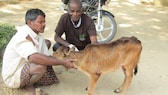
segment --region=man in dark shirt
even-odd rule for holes
[[[76,51],[84,49],[86,45],[91,44],[97,44],[97,40],[96,35],[97,37],[95,26],[93,20],[88,16],[82,12],[82,5],[80,1],[81,0],[70,0],[68,3],[68,13],[63,14],[61,17],[55,30],[55,36],[54,38],[57,43],[53,46],[53,51],[54,51],[61,45],[62,45],[66,46],[70,48],[75,47],[75,49]],[[65,41],[62,37],[63,33],[65,33]]]

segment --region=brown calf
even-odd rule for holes
[[[113,92],[120,93],[121,91],[121,95],[126,95],[127,90],[132,80],[133,74],[133,73],[136,74],[137,70],[137,65],[141,52],[142,48],[141,43],[136,37],[123,37],[119,39],[110,43],[106,44],[92,45],[88,45],[84,50],[77,52],[73,51],[69,52],[68,48],[64,47],[62,47],[58,48],[56,52],[54,52],[53,56],[59,59],[71,58],[78,59],[76,60],[78,61],[74,62],[74,66],[81,71],[88,75],[90,79],[89,84],[88,91],[88,95],[93,95],[96,84],[101,75],[109,71],[113,71],[121,67],[125,75],[125,77],[124,81],[120,87]]]

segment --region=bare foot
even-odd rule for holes
[[[35,90],[36,89],[32,86],[25,86],[27,87],[23,88],[28,95],[36,95]]]
[[[39,88],[38,89],[37,87],[35,91],[36,95],[48,95],[48,94]]]

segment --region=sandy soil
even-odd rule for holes
[[[148,5],[142,5],[137,2],[139,0],[126,1],[128,0],[113,0],[107,5],[103,8],[107,10],[114,14],[118,26],[118,30],[116,35],[113,40],[117,39],[123,36],[135,36],[142,41],[143,48],[139,64],[139,70],[137,76],[135,76],[129,89],[127,95],[168,95],[168,89],[167,91],[168,83],[168,62],[167,58],[168,54],[168,18],[168,8],[164,7],[156,7]],[[47,26],[45,33],[42,34],[49,39],[54,43],[53,37],[54,35],[54,30],[60,16],[60,15],[64,13],[60,10],[60,6],[62,5],[61,0],[38,0],[25,2],[19,4],[2,6],[0,8],[0,23],[7,23],[18,26],[24,24],[24,16],[27,9],[32,8],[40,8],[47,14],[46,21]],[[40,87],[50,95],[86,95],[87,92],[85,90],[88,84],[88,77],[81,72],[76,70],[65,71],[63,67],[59,66],[60,67],[53,67],[60,81],[60,84],[55,84],[50,86]],[[112,91],[119,86],[123,80],[123,74],[121,70],[119,70],[105,74],[99,81],[95,91],[95,95],[118,95]],[[23,95],[23,91],[16,89],[10,89],[5,86],[2,81],[2,78],[0,78],[0,95]]]

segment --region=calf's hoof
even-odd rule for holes
[[[87,86],[85,90],[88,90],[88,88]]]
[[[115,93],[120,93],[122,91],[119,89],[120,88],[114,90]]]

